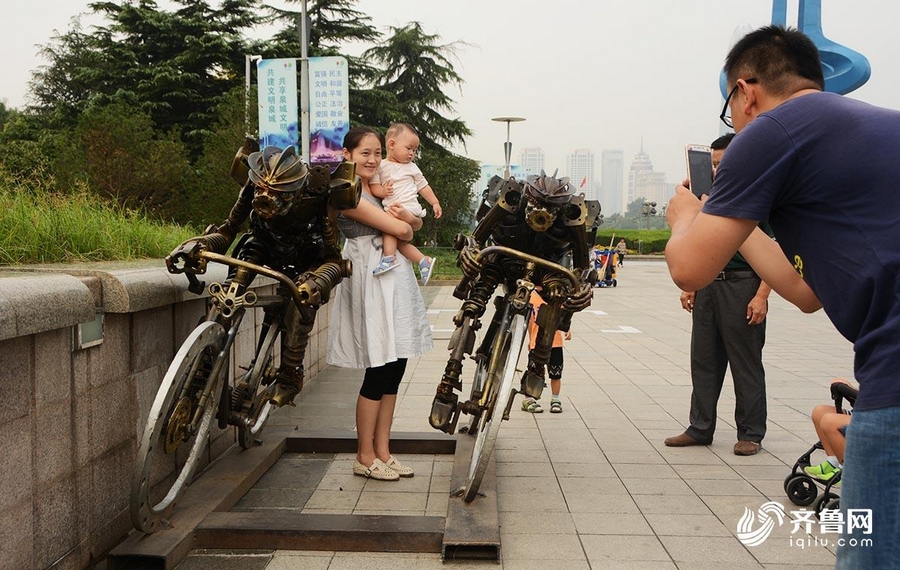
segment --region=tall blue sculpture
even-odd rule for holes
[[[823,33],[821,19],[822,9],[820,0],[799,0],[798,29],[807,35],[818,48],[825,80],[825,91],[841,94],[847,94],[859,88],[867,82],[871,74],[871,67],[866,57],[860,53],[826,38]],[[786,26],[787,14],[787,0],[773,0],[772,25]],[[724,99],[728,92],[725,75],[720,73],[720,89]]]

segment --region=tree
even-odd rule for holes
[[[480,168],[477,162],[442,149],[435,149],[424,152],[417,162],[436,194],[442,206],[443,214],[442,219],[435,219],[431,214],[424,219],[423,228],[417,233],[417,244],[432,241],[440,245],[450,245],[456,234],[465,231],[469,226],[474,216],[474,211],[470,208],[472,186],[480,178]]]
[[[96,193],[125,207],[142,210],[160,217],[171,218],[179,208],[177,190],[183,187],[189,168],[187,153],[174,132],[166,137],[155,134],[150,116],[121,102],[90,110],[84,114],[70,137],[57,137],[57,143],[62,147],[55,164],[54,175],[67,187],[75,186],[75,180],[86,180]]]
[[[241,84],[244,56],[255,45],[244,38],[242,32],[256,24],[259,19],[253,0],[224,0],[216,10],[203,0],[175,0],[183,7],[173,12],[159,9],[153,0],[129,0],[121,3],[97,2],[89,6],[112,23],[107,26],[98,26],[92,34],[86,34],[77,26],[66,34],[56,37],[42,52],[51,64],[40,69],[32,80],[34,108],[40,114],[56,118],[57,127],[71,127],[83,113],[92,107],[101,107],[113,103],[122,103],[139,108],[151,117],[156,130],[167,133],[176,129],[192,151],[199,151],[209,125],[215,121],[214,109],[229,90]]]
[[[471,130],[459,118],[447,118],[442,113],[453,112],[453,100],[445,93],[447,85],[461,85],[463,81],[450,60],[458,44],[438,44],[439,36],[426,34],[419,22],[412,22],[401,28],[392,27],[387,40],[366,51],[363,56],[381,69],[373,85],[376,89],[396,95],[404,121],[414,125],[419,132],[424,147],[444,144],[465,143],[465,137],[472,135]]]
[[[353,125],[364,125],[383,130],[390,123],[404,119],[395,94],[374,85],[382,72],[364,57],[355,57],[342,52],[342,47],[352,43],[372,43],[380,40],[381,34],[371,23],[371,17],[353,8],[358,0],[313,0],[307,8],[310,24],[308,52],[311,57],[340,55],[348,60],[350,100],[350,120]],[[260,53],[267,57],[298,57],[302,54],[297,23],[301,15],[299,11],[281,10],[269,7],[270,12],[268,20],[285,22],[285,27],[279,31]]]

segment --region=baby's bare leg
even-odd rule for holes
[[[396,236],[390,234],[384,233],[383,236],[383,256],[395,256],[398,246],[398,240]]]
[[[401,254],[411,262],[417,266],[426,256],[419,251],[418,248],[410,243],[404,243],[398,247]]]

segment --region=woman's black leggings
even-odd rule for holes
[[[384,395],[396,395],[407,364],[407,359],[398,359],[398,360],[388,363],[379,367],[367,368],[365,372],[364,380],[359,393],[361,396],[370,400],[380,401]]]

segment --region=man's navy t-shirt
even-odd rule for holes
[[[838,331],[855,345],[855,376],[861,385],[856,407],[861,410],[900,405],[900,112],[880,108],[834,94],[816,93],[796,97],[757,117],[733,140],[718,170],[713,189],[702,211],[709,214],[752,220],[768,220],[783,251],[816,294]]]

